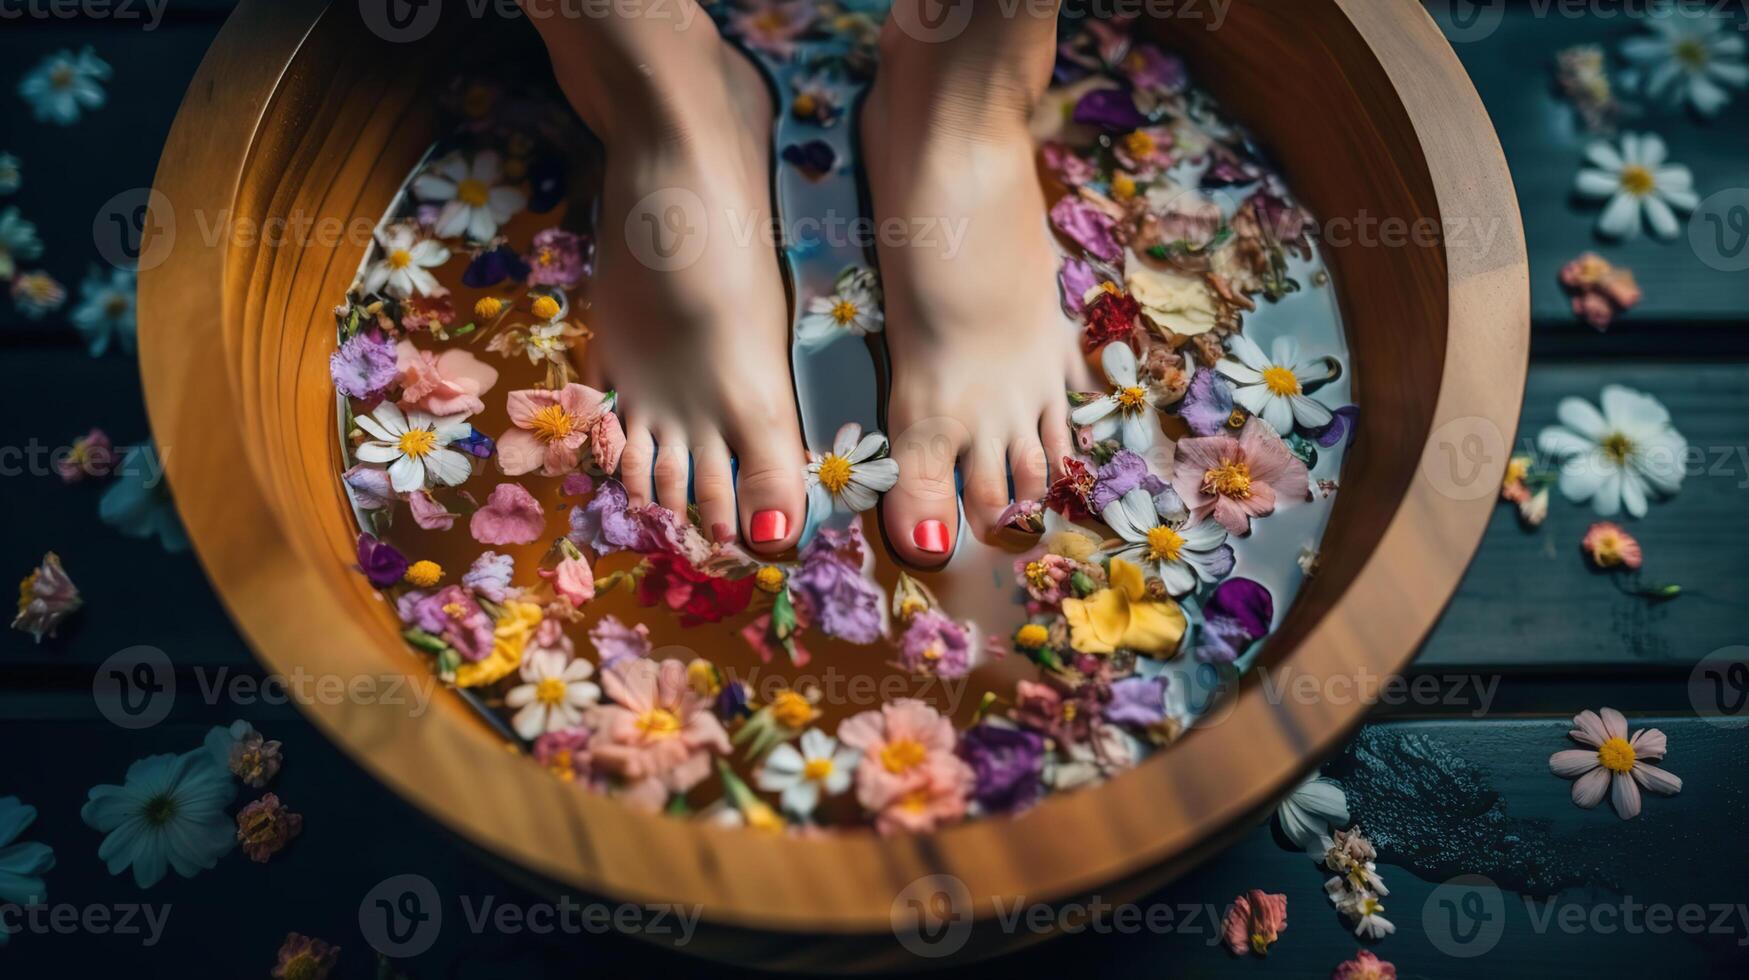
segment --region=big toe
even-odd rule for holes
[[[804,479],[804,451],[794,422],[782,425],[744,429],[735,438],[738,466],[736,494],[743,540],[752,551],[767,555],[780,553],[794,546],[802,530],[806,511],[806,493]]]
[[[950,420],[932,419],[905,426],[892,439],[892,453],[899,466],[898,482],[883,498],[883,517],[889,543],[901,559],[915,566],[929,568],[944,565],[952,553],[960,531],[958,496],[955,477],[956,462],[970,441],[964,426]]]

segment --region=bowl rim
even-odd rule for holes
[[[1226,835],[1255,817],[1362,723],[1364,702],[1289,717],[1252,683],[1235,696],[1228,721],[1246,734],[1245,790],[1218,798],[1190,752],[1160,752],[1109,784],[1051,797],[1020,820],[986,820],[913,836],[842,835],[824,839],[773,838],[698,822],[649,817],[604,797],[574,790],[533,766],[491,765],[504,757],[500,737],[444,698],[422,723],[385,726],[381,704],[300,704],[314,723],[383,783],[463,837],[549,879],[625,901],[700,904],[707,922],[780,931],[872,934],[891,930],[894,901],[912,883],[936,874],[960,879],[976,916],[990,916],[997,898],[1053,901],[1124,881],[1147,888],[1187,869],[1196,843]],[[261,471],[236,466],[246,435],[221,421],[247,411],[224,360],[223,319],[212,314],[214,289],[236,288],[224,246],[181,249],[140,276],[140,361],[149,415],[159,444],[177,446],[165,459],[178,510],[227,609],[267,667],[284,672],[309,660],[342,671],[345,658],[305,650],[308,623],[325,612],[341,649],[401,647],[399,635],[380,636],[344,616],[346,596],[331,570],[309,566],[279,519]],[[1418,142],[1441,213],[1497,220],[1507,239],[1485,256],[1445,248],[1449,326],[1432,434],[1457,426],[1491,429],[1503,448],[1516,430],[1528,360],[1529,287],[1520,217],[1506,160],[1473,86],[1432,20],[1419,6],[1327,0],[1340,10],[1390,78]],[[1313,675],[1361,665],[1392,675],[1407,665],[1456,587],[1486,528],[1505,456],[1484,464],[1485,495],[1455,500],[1425,474],[1440,462],[1430,435],[1422,462],[1373,552],[1330,608],[1293,646],[1294,663]],[[276,94],[331,0],[241,0],[192,81],[161,159],[154,188],[177,209],[222,213],[243,193]],[[1389,642],[1366,622],[1368,605],[1392,603]],[[831,876],[789,873],[797,865],[834,868]],[[1397,580],[1410,567],[1420,588],[1406,591]],[[230,459],[231,480],[210,479]],[[409,677],[424,666],[408,658]]]

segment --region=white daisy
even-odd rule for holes
[[[442,239],[465,234],[472,241],[487,242],[497,234],[498,229],[526,206],[527,194],[515,187],[497,184],[501,171],[499,154],[488,150],[475,154],[471,163],[459,153],[453,153],[435,162],[412,183],[413,191],[421,201],[444,204],[433,226],[435,235]]]
[[[796,340],[804,348],[822,347],[843,336],[863,336],[881,331],[884,326],[884,316],[880,306],[880,296],[872,272],[852,267],[839,276],[833,293],[812,298],[797,328]]]
[[[106,95],[100,83],[109,79],[112,73],[111,67],[86,46],[77,55],[66,49],[44,59],[19,83],[18,92],[31,106],[37,120],[65,126],[77,122],[84,110],[95,110],[105,105]]]
[[[1653,98],[1666,98],[1677,104],[1687,102],[1704,116],[1714,116],[1733,97],[1726,87],[1742,88],[1749,83],[1749,65],[1744,64],[1745,40],[1741,34],[1728,29],[1728,21],[1707,11],[1666,7],[1654,13],[1645,23],[1652,35],[1634,37],[1622,42],[1622,53],[1642,74],[1644,91]]]
[[[356,416],[355,421],[372,439],[359,445],[354,454],[360,461],[373,464],[387,464],[392,488],[400,494],[425,489],[430,481],[449,486],[459,485],[471,475],[471,464],[468,456],[446,447],[451,443],[469,437],[472,432],[465,413],[435,418],[417,410],[404,413],[394,402],[384,401],[369,415]]]
[[[1667,410],[1653,396],[1618,385],[1608,385],[1601,392],[1602,412],[1582,398],[1568,397],[1559,402],[1557,416],[1562,424],[1542,429],[1537,438],[1538,449],[1563,460],[1558,484],[1563,496],[1576,503],[1590,500],[1597,514],[1610,517],[1623,507],[1635,518],[1646,514],[1649,490],[1668,496],[1680,490],[1688,445],[1684,437],[1672,427]]]
[[[806,479],[810,511],[821,515],[834,510],[855,513],[869,510],[877,504],[878,495],[892,488],[897,482],[899,471],[897,461],[887,457],[888,439],[879,432],[863,434],[859,423],[847,423],[838,430],[831,453],[821,456],[810,453]]]
[[[184,878],[213,867],[235,844],[237,824],[224,810],[236,797],[237,785],[227,768],[218,764],[204,747],[179,755],[154,755],[137,760],[128,768],[123,785],[101,785],[91,788],[79,815],[88,826],[107,835],[96,854],[113,876],[131,868],[134,881],[141,889],[153,886],[172,868]]]
[[[17,207],[8,207],[0,211],[0,280],[10,280],[16,273],[16,264],[18,260],[31,261],[41,256],[43,248],[34,224],[22,217]]]
[[[520,737],[531,741],[544,734],[578,726],[583,722],[585,710],[599,702],[601,688],[587,679],[593,674],[593,666],[586,658],[572,658],[561,649],[540,649],[531,652],[520,667],[520,676],[524,683],[506,693],[505,704],[517,710],[511,725]]]
[[[81,283],[79,303],[70,316],[73,325],[84,337],[89,353],[94,357],[104,355],[113,339],[118,339],[123,350],[131,354],[136,348],[137,325],[135,304],[136,274],[128,269],[112,269],[106,274],[99,268],[94,268]]]
[[[1166,521],[1159,513],[1152,495],[1144,488],[1137,487],[1106,506],[1100,516],[1126,543],[1112,553],[1112,557],[1129,561],[1156,575],[1174,596],[1184,595],[1197,588],[1198,582],[1213,583],[1230,573],[1234,565],[1233,549],[1225,544],[1227,533],[1217,522],[1206,521],[1187,526],[1183,520]]]
[[[849,787],[860,758],[858,750],[839,746],[837,740],[816,728],[810,728],[800,736],[800,748],[786,741],[770,751],[755,777],[760,790],[779,793],[781,809],[797,817],[806,817],[815,809],[823,793],[829,795],[840,794]]]
[[[1138,361],[1128,343],[1113,342],[1105,345],[1101,353],[1102,366],[1113,392],[1077,407],[1070,416],[1074,424],[1091,426],[1094,438],[1104,440],[1118,434],[1124,447],[1142,454],[1154,445],[1160,428],[1155,407],[1161,395],[1154,386],[1140,380]]]
[[[1612,238],[1632,238],[1640,232],[1642,216],[1659,238],[1674,239],[1681,229],[1674,210],[1691,211],[1699,204],[1691,172],[1686,166],[1666,163],[1667,148],[1662,138],[1654,134],[1623,133],[1619,150],[1606,141],[1595,141],[1588,146],[1585,154],[1594,167],[1581,168],[1576,179],[1576,190],[1582,196],[1595,200],[1608,199],[1597,225],[1599,234]]]
[[[1305,386],[1328,380],[1336,374],[1335,362],[1329,356],[1301,360],[1298,340],[1290,335],[1275,339],[1268,357],[1255,342],[1240,334],[1233,334],[1228,344],[1232,357],[1222,359],[1216,366],[1217,371],[1234,381],[1233,399],[1254,415],[1260,416],[1280,433],[1290,433],[1296,423],[1302,428],[1315,429],[1328,425],[1333,416],[1330,409],[1304,393]]]
[[[1340,785],[1314,772],[1288,795],[1278,807],[1277,816],[1284,834],[1297,846],[1322,855],[1321,839],[1330,835],[1332,828],[1348,824],[1350,816],[1345,794]]]
[[[429,296],[443,289],[429,270],[442,266],[450,257],[450,250],[434,239],[421,239],[412,225],[401,222],[380,231],[376,235],[383,257],[371,265],[364,276],[363,289],[369,293],[379,293],[398,298],[405,298],[411,295]]]

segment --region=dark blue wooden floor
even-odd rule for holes
[[[1689,594],[1654,607],[1584,569],[1576,550],[1590,513],[1556,499],[1546,527],[1528,535],[1502,507],[1466,580],[1416,666],[1438,696],[1380,707],[1373,723],[1328,770],[1349,783],[1356,813],[1380,841],[1395,935],[1371,947],[1406,976],[1743,975],[1749,971],[1748,735],[1742,720],[1721,724],[1695,717],[1696,665],[1749,637],[1749,274],[1713,271],[1685,244],[1641,242],[1603,252],[1635,268],[1647,293],[1646,304],[1604,336],[1572,322],[1554,278],[1562,262],[1598,244],[1567,193],[1584,141],[1549,88],[1554,51],[1573,42],[1618,40],[1636,29],[1630,20],[1564,17],[1560,5],[1510,5],[1487,37],[1457,45],[1501,131],[1525,213],[1533,273],[1534,357],[1521,440],[1552,420],[1556,400],[1618,381],[1656,394],[1710,465],[1633,529],[1646,547],[1649,577],[1683,583]],[[55,847],[49,899],[82,908],[146,902],[170,906],[161,940],[84,932],[17,935],[0,950],[0,975],[263,976],[288,930],[319,936],[344,947],[338,977],[372,977],[377,964],[359,924],[360,903],[379,881],[408,872],[430,879],[446,919],[430,949],[395,964],[412,978],[703,972],[698,961],[648,942],[610,934],[549,935],[470,928],[466,912],[486,901],[525,907],[544,902],[372,781],[288,706],[202,699],[200,685],[257,669],[191,557],[119,535],[96,520],[97,486],[64,487],[50,475],[5,475],[3,557],[19,575],[46,549],[59,550],[90,604],[60,640],[37,647],[10,631],[0,641],[0,796],[17,794],[41,812],[28,837]],[[71,286],[98,260],[92,221],[113,194],[147,186],[182,91],[229,5],[219,0],[177,0],[153,31],[136,22],[23,19],[0,22],[0,149],[25,161],[25,189],[8,199],[40,226],[48,269]],[[1171,907],[1176,927],[1162,932],[1068,935],[991,967],[1030,974],[1323,977],[1358,947],[1322,896],[1323,873],[1262,827],[1144,905]],[[95,855],[100,838],[77,818],[88,786],[117,781],[133,758],[194,747],[208,727],[243,717],[285,744],[288,763],[275,789],[306,821],[303,837],[269,865],[234,854],[192,881],[172,876],[146,893],[107,875]],[[58,446],[95,423],[124,443],[147,436],[132,358],[88,359],[62,318],[30,324],[0,299],[0,447]],[[1636,822],[1573,807],[1545,760],[1564,745],[1565,717],[1608,703],[1670,735],[1669,769],[1686,780],[1680,797],[1650,799]],[[49,50],[91,44],[116,68],[108,106],[68,131],[34,124],[11,91],[17,77]],[[92,669],[116,651],[142,643],[166,650],[177,665],[180,694],[166,722],[136,733],[108,724],[91,697]],[[1706,193],[1749,186],[1749,96],[1709,125],[1678,114],[1648,118]],[[1233,960],[1218,948],[1209,912],[1250,887],[1289,894],[1289,928],[1267,962]],[[1462,874],[1484,874],[1500,888],[1466,891]]]

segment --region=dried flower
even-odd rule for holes
[[[247,805],[237,815],[237,838],[248,857],[255,862],[265,862],[284,847],[301,832],[303,818],[285,808],[275,793],[267,793],[262,798]]]
[[[1248,893],[1236,896],[1223,921],[1223,935],[1228,949],[1235,955],[1255,954],[1260,956],[1267,955],[1268,949],[1286,927],[1286,894],[1269,894],[1253,888]]]
[[[61,623],[84,604],[79,591],[65,571],[57,554],[51,551],[46,553],[40,565],[20,582],[18,606],[11,628],[32,634],[37,643],[47,636],[55,636]]]

